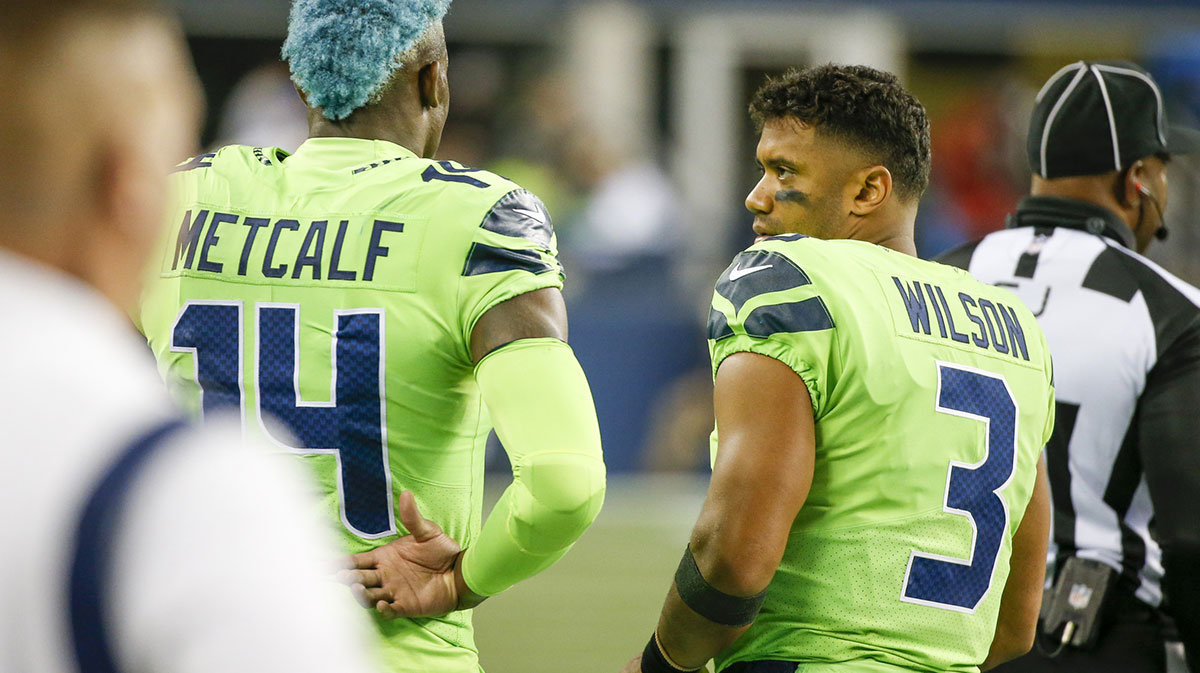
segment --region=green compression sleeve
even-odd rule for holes
[[[463,553],[462,570],[467,586],[478,595],[491,596],[546,569],[565,554],[599,513],[605,489],[605,470],[594,406],[587,380],[569,345],[549,338],[519,340],[487,355],[476,367],[475,375],[497,433],[509,456],[515,478],[488,517],[477,540]]]

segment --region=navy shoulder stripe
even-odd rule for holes
[[[742,324],[747,334],[754,337],[767,338],[778,333],[795,333],[827,330],[835,327],[833,320],[826,306],[820,297],[811,297],[798,302],[760,306],[752,311]]]
[[[171,173],[185,172],[199,168],[206,168],[212,166],[211,160],[217,155],[214,153],[205,153],[197,156],[179,165],[172,169]]]
[[[717,282],[716,291],[732,303],[736,311],[740,311],[746,302],[761,294],[786,290],[810,284],[811,281],[804,271],[789,258],[781,253],[767,250],[751,250],[739,253]]]
[[[518,270],[522,270],[537,275],[559,268],[548,263],[534,250],[515,250],[474,243],[470,250],[463,271],[463,276],[472,276]]]
[[[723,313],[710,307],[710,312],[707,329],[707,338],[710,340],[720,340],[734,335],[726,317]]]
[[[148,461],[165,441],[187,425],[181,420],[173,420],[156,427],[132,443],[102,477],[86,502],[75,534],[75,548],[70,571],[68,606],[74,653],[81,673],[116,673],[120,670],[115,660],[106,612],[112,567],[112,549],[121,509],[126,495]]]
[[[543,249],[550,249],[553,234],[552,221],[546,208],[536,196],[523,188],[508,193],[494,205],[480,225],[483,229],[508,236],[526,239]]]

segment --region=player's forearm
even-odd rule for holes
[[[462,576],[467,586],[478,595],[492,595],[544,570],[564,555],[599,513],[605,489],[605,472],[593,402],[583,373],[567,344],[551,339],[534,339],[515,342],[485,357],[475,374],[499,435],[513,464],[514,479],[486,521],[478,539],[466,551],[462,559]]]
[[[454,587],[457,600],[456,609],[462,610],[475,608],[489,597],[474,592],[467,583],[463,571],[463,564],[464,552],[460,552],[455,561],[453,576]]]
[[[1045,579],[1045,560],[1050,531],[1051,503],[1045,459],[1040,457],[1033,491],[1013,539],[1009,575],[1003,590],[994,638],[987,656],[980,668],[987,670],[1027,653],[1034,644]]]
[[[1035,630],[1022,628],[1012,629],[999,626],[986,658],[980,666],[981,671],[986,671],[1025,654],[1032,650]]]
[[[506,491],[489,516],[477,541],[463,553],[462,576],[468,588],[483,596],[494,595],[521,581],[540,573],[562,557],[590,524],[599,510],[602,500],[602,490],[594,490],[591,497],[581,498],[577,506],[568,510],[557,510],[540,502],[523,483],[514,482]]]
[[[751,625],[729,626],[716,623],[700,615],[686,605],[680,597],[677,587],[672,584],[664,605],[657,628],[658,637],[665,654],[682,669],[698,669],[738,639]]]
[[[737,541],[740,517],[726,517],[728,528],[710,526],[712,519],[702,513],[667,596],[656,632],[660,649],[673,666],[684,670],[697,669],[730,645],[751,626],[764,599],[766,590],[780,561],[774,550],[763,550],[760,546]],[[712,515],[711,499],[704,511]]]

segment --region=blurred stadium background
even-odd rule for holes
[[[925,258],[1001,227],[1030,179],[1023,148],[1029,111],[1040,84],[1061,66],[1078,59],[1133,59],[1150,69],[1163,87],[1172,120],[1200,126],[1200,0],[897,0],[865,2],[770,0],[455,0],[446,24],[451,53],[452,106],[440,157],[498,171],[540,194],[554,216],[567,277],[572,342],[593,384],[612,480],[608,504],[594,527],[560,565],[477,610],[478,641],[488,673],[614,672],[644,644],[704,492],[711,416],[711,385],[702,330],[712,283],[734,252],[753,241],[742,200],[758,177],[751,158],[756,137],[744,111],[749,95],[765,76],[792,66],[823,62],[864,63],[897,72],[929,110],[934,140],[934,177],[918,218],[918,247]],[[288,0],[175,0],[208,98],[205,144],[241,143],[295,149],[305,138],[304,113],[278,57],[288,9]],[[1172,238],[1151,256],[1192,284],[1200,281],[1200,164],[1173,161],[1167,219]],[[508,471],[503,454],[495,451],[493,469]]]

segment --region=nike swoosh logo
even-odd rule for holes
[[[513,208],[512,211],[530,218],[540,223],[545,223],[545,219],[542,214],[536,211],[527,210],[525,209]]]
[[[731,271],[729,277],[731,281],[735,281],[747,275],[770,268],[774,265],[763,265],[759,266],[744,268],[736,268]]]

